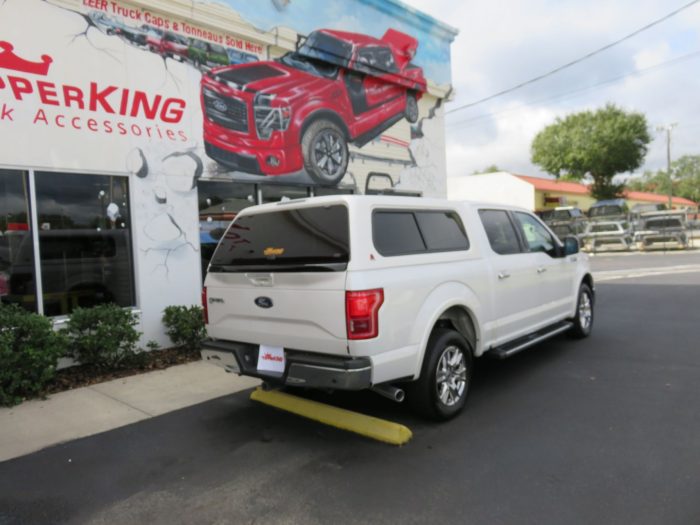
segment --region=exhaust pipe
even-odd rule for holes
[[[405,394],[404,390],[391,385],[377,385],[373,387],[372,386],[371,390],[391,400],[399,403],[403,402],[405,398]]]

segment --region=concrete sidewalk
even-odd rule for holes
[[[48,399],[28,401],[13,408],[0,408],[0,462],[24,455],[55,444],[99,433],[249,388],[259,384],[258,380],[226,373],[221,368],[199,361],[166,369],[119,379],[52,395]]]

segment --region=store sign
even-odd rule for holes
[[[173,125],[181,122],[187,103],[181,98],[152,94],[137,89],[112,85],[102,85],[95,80],[80,86],[54,82],[48,74],[54,59],[45,53],[38,62],[29,60],[17,55],[13,43],[0,40],[0,69],[5,70],[0,76],[0,89],[8,92],[10,101],[2,104],[0,120],[15,122],[14,116],[16,104],[31,102],[36,108],[31,119],[31,125],[54,126],[61,129],[69,128],[95,133],[141,136],[164,138],[186,142],[188,139],[184,129],[161,128],[158,124]],[[154,122],[153,126],[144,127],[114,118],[96,118],[97,115],[105,115],[138,118]],[[80,111],[85,116],[69,116],[64,109]]]

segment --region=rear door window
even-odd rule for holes
[[[506,255],[520,253],[521,249],[517,233],[514,226],[505,210],[495,210],[481,209],[479,214],[491,247],[496,254]]]
[[[303,208],[277,211],[239,216],[227,231],[213,255],[209,272],[264,271],[341,271],[346,269],[349,258],[349,233],[348,210],[344,205],[333,205],[327,207]]]

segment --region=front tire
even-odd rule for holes
[[[430,336],[419,379],[408,386],[408,400],[416,412],[425,417],[440,421],[448,420],[454,417],[464,408],[471,380],[473,359],[471,346],[463,336],[454,330],[441,328],[437,330]]]
[[[322,186],[336,186],[343,178],[347,170],[349,155],[347,143],[344,132],[334,123],[325,119],[319,119],[309,125],[302,136],[301,145],[305,169],[314,182]]]
[[[575,338],[581,339],[589,336],[592,330],[594,318],[594,299],[592,290],[586,283],[582,283],[579,290],[576,313],[573,319],[574,326],[570,334]]]

